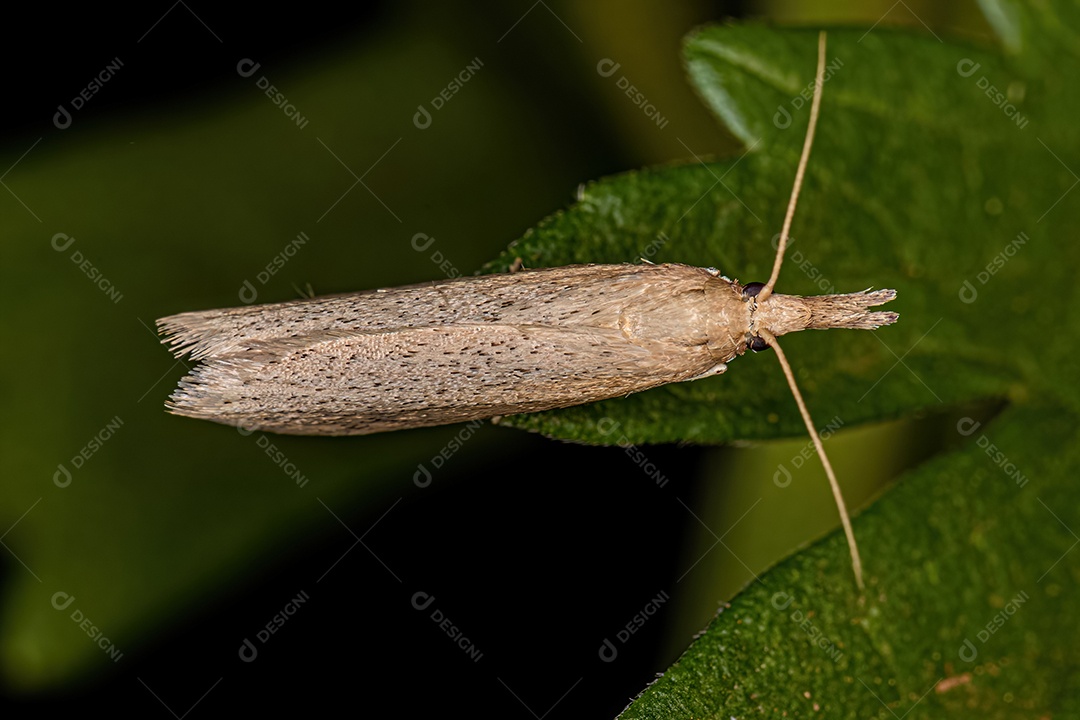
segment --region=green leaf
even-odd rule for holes
[[[1068,210],[1059,207],[1039,221],[1075,180],[1049,148],[1068,148],[1071,128],[1055,125],[1035,80],[1020,76],[996,51],[944,44],[933,37],[881,30],[836,30],[829,33],[827,77],[821,119],[793,231],[795,238],[777,288],[796,294],[857,291],[870,286],[896,288],[900,296],[888,308],[901,312],[899,324],[870,333],[862,331],[805,332],[784,339],[811,407],[824,418],[839,415],[849,423],[900,416],[924,408],[988,397],[1009,397],[1048,379],[1027,355],[1003,349],[1002,337],[1032,330],[1033,315],[1044,311],[1035,293],[1007,292],[1008,285],[1034,281],[1033,270],[1061,259],[1062,248],[1051,240]],[[520,256],[528,266],[647,259],[713,266],[744,281],[766,279],[804,135],[816,58],[816,33],[749,26],[705,29],[687,42],[688,71],[708,105],[749,148],[745,156],[733,161],[688,164],[614,177],[585,187],[579,204],[549,219],[519,241],[492,267],[501,268]],[[715,442],[799,434],[802,429],[780,372],[768,355],[737,359],[724,375],[587,406],[511,418],[505,422],[558,437],[600,443],[608,441],[596,425],[602,417],[614,419],[631,442]],[[998,109],[980,86],[982,80],[1029,94],[1016,102],[1024,127]],[[970,305],[959,298],[966,281],[982,289],[978,274],[1003,251],[1011,260]],[[979,68],[967,78],[958,71]]]
[[[856,596],[843,537],[838,534],[784,561],[726,606],[690,649],[626,710],[625,718],[789,716],[838,718],[1074,716],[1080,709],[1075,689],[1080,678],[1080,661],[1075,652],[1076,610],[1071,598],[1080,581],[1073,528],[1080,527],[1080,512],[1069,480],[1080,470],[1074,418],[1059,405],[1035,403],[1006,410],[994,423],[977,428],[963,451],[933,460],[907,476],[888,496],[856,519],[856,532],[869,569],[865,601]],[[991,445],[1005,456],[1001,463],[985,451]]]

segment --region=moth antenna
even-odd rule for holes
[[[848,512],[835,474],[823,446],[820,436],[815,427],[810,414],[795,380],[793,372],[775,336],[767,328],[759,328],[758,333],[776,353],[807,430],[810,435],[828,478],[840,516],[849,547],[853,569],[859,591],[864,590],[862,563]]]
[[[846,506],[835,474],[794,377],[793,371],[774,334],[764,327],[758,327],[758,333],[775,351],[808,432],[827,475],[839,513],[848,544],[857,585],[860,591],[864,590],[862,563]],[[769,280],[757,295],[758,305],[771,296],[780,272],[788,242],[790,229],[813,143],[822,97],[826,59],[826,32],[820,31],[818,42],[818,60],[815,79],[815,88],[811,106],[808,127],[789,202],[783,224],[771,275]]]
[[[815,82],[815,88],[811,106],[809,122],[799,163],[797,169],[792,192],[789,201],[778,244],[772,272],[770,278],[758,295],[758,303],[765,301],[772,293],[778,277],[784,257],[790,229],[813,143],[822,95],[826,57],[826,33],[822,30],[819,35],[818,48],[818,61]]]

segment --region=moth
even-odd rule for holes
[[[271,432],[306,435],[354,435],[443,424],[565,407],[634,393],[670,383],[690,381],[726,372],[729,362],[750,350],[774,348],[832,483],[861,587],[860,563],[839,487],[776,337],[799,330],[837,328],[874,329],[897,321],[896,313],[869,310],[895,298],[894,289],[809,297],[774,293],[819,111],[825,59],[825,39],[822,33],[810,121],[770,281],[742,285],[713,269],[677,264],[584,265],[530,270],[255,306],[184,313],[157,320],[164,341],[178,358],[187,355],[199,363],[181,382],[166,407],[176,414]]]
[[[442,424],[577,405],[722,373],[730,361],[752,348],[763,349],[761,329],[779,335],[807,328],[872,328],[894,321],[892,314],[867,312],[868,308],[892,299],[893,291],[807,297],[774,294],[761,303],[752,296],[761,283],[743,286],[710,269],[674,264],[644,265],[620,264],[569,266],[476,277],[289,302],[180,314],[158,321],[174,353],[200,361],[172,397],[168,408],[178,414],[278,433],[316,435],[354,435]]]

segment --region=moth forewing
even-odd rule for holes
[[[615,397],[724,371],[726,362],[744,352],[750,312],[736,285],[712,271],[682,264],[572,266],[464,279],[284,303],[177,315],[158,321],[167,342],[179,356],[188,353],[202,361],[181,383],[168,407],[177,414],[290,434],[350,435],[441,424],[562,407]]]

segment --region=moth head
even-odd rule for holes
[[[746,333],[746,347],[755,353],[770,349],[770,345],[764,339],[757,335],[750,333]],[[752,282],[742,286],[742,296],[746,302],[756,302],[755,299],[765,286],[765,284],[760,282]]]

